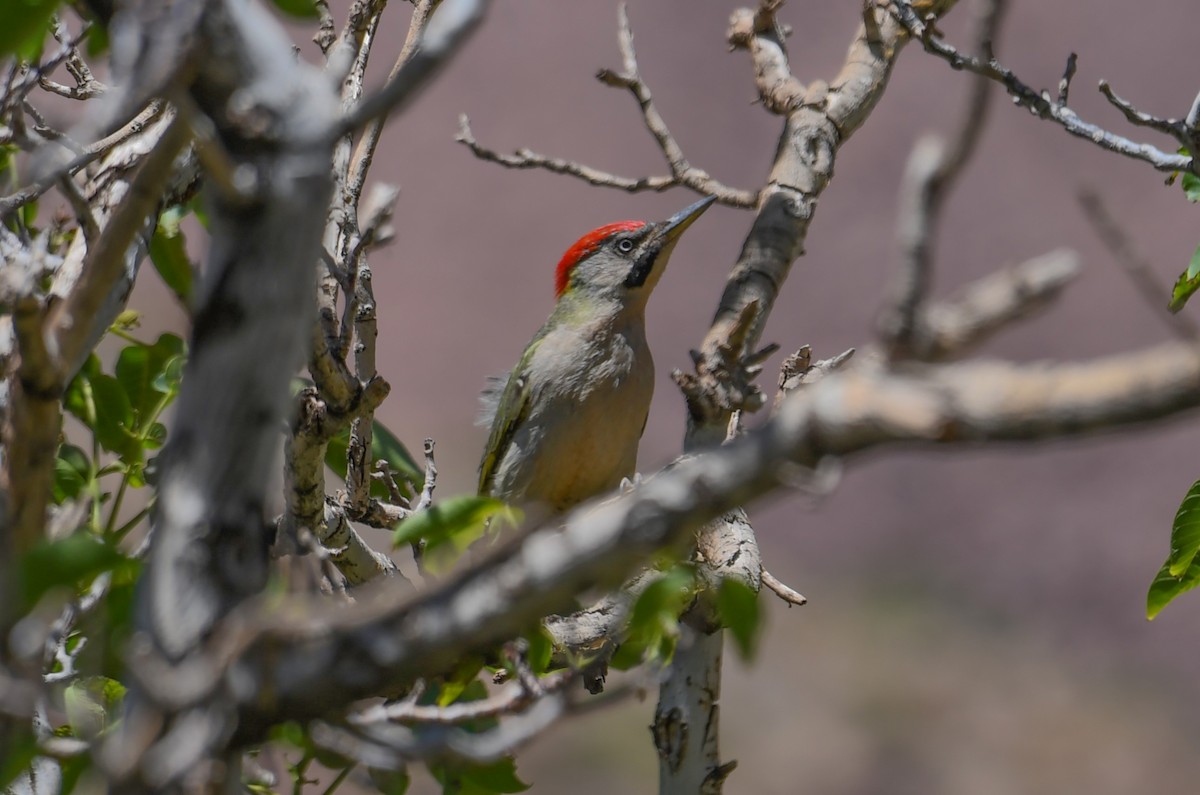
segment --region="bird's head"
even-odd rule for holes
[[[662,222],[622,221],[600,227],[583,236],[567,250],[556,269],[556,298],[582,291],[591,294],[608,294],[625,301],[636,298],[645,299],[657,283],[680,236],[716,199],[710,196],[689,206]]]

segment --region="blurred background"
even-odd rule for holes
[[[1200,777],[1196,754],[1200,595],[1185,596],[1150,624],[1144,617],[1145,590],[1167,554],[1170,524],[1180,499],[1200,473],[1200,424],[1185,420],[1067,444],[915,452],[891,450],[850,462],[838,490],[819,501],[788,493],[750,508],[768,569],[810,597],[807,607],[790,609],[765,595],[768,626],[756,661],[727,660],[722,713],[722,757],[741,763],[725,787],[729,793],[1117,793],[1188,788]],[[454,140],[459,113],[468,113],[480,144],[503,152],[523,147],[630,176],[666,173],[633,99],[594,80],[598,67],[619,68],[615,2],[499,2],[477,36],[434,86],[389,127],[372,176],[402,186],[395,243],[372,257],[379,310],[379,368],[394,390],[378,416],[415,450],[426,435],[437,440],[440,497],[472,491],[486,430],[473,425],[483,379],[508,369],[553,304],[553,268],[569,243],[598,224],[628,218],[660,219],[696,199],[685,191],[634,196],[537,171],[512,171],[476,160]],[[1052,309],[1000,336],[978,355],[1022,361],[1075,359],[1136,350],[1170,336],[1162,320],[1169,288],[1200,240],[1200,211],[1147,165],[1118,158],[1029,115],[998,94],[978,153],[952,194],[937,245],[936,293],[942,295],[997,268],[1064,246],[1080,251],[1085,273]],[[903,54],[879,108],[839,153],[835,175],[764,336],[788,352],[808,342],[821,357],[869,344],[883,293],[896,265],[896,198],[909,150],[920,135],[954,128],[968,87],[966,77],[914,47]],[[999,57],[1032,86],[1055,87],[1069,51],[1080,53],[1071,102],[1086,119],[1170,150],[1173,142],[1130,128],[1094,89],[1100,77],[1148,113],[1182,118],[1199,87],[1200,49],[1194,45],[1200,10],[1189,0],[1013,1],[999,41]],[[692,164],[734,187],[757,189],[769,168],[781,122],[756,105],[750,59],[727,51],[724,32],[735,1],[630,0],[641,69],[661,112]],[[753,216],[716,206],[685,236],[650,305],[649,337],[661,375],[638,464],[652,472],[680,452],[684,404],[668,375],[700,341]],[[557,727],[524,753],[517,768],[537,793],[654,792],[657,768],[650,739],[652,697]],[[796,31],[790,41],[793,73],[803,82],[835,76],[859,20],[859,1],[791,0],[780,14]],[[1097,190],[1163,281],[1161,307],[1141,300],[1086,222],[1075,197],[1085,187]],[[376,80],[383,78],[402,40],[408,17],[398,7],[374,52]],[[970,4],[965,0],[942,27],[952,42],[969,46]],[[142,280],[135,304],[144,309],[170,304],[154,276]],[[306,57],[316,58],[309,29],[295,28]],[[761,381],[772,392],[781,352]],[[420,775],[413,792],[436,791]]]

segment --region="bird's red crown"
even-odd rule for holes
[[[643,221],[630,220],[606,224],[584,235],[567,250],[557,266],[555,281],[556,298],[561,296],[568,287],[572,270],[578,263],[592,254],[611,236],[618,233],[640,229],[647,224]]]

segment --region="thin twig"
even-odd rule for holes
[[[390,112],[383,114],[368,124],[358,145],[355,150],[347,180],[349,196],[356,203],[361,195],[364,183]],[[414,6],[408,32],[403,46],[388,76],[388,81],[394,80],[412,57],[425,31],[431,16],[442,0],[416,0]]]
[[[1169,312],[1166,307],[1170,290],[1168,285],[1161,284],[1148,262],[1137,252],[1130,237],[1108,210],[1099,194],[1092,190],[1086,189],[1080,192],[1078,199],[1086,217],[1091,223],[1096,234],[1109,250],[1113,258],[1132,283],[1140,298],[1153,310],[1153,314],[1163,322],[1175,336],[1186,341],[1194,342],[1200,338],[1200,329],[1188,316]]]
[[[1066,106],[1068,102],[1071,81],[1076,73],[1077,67],[1077,53],[1071,52],[1068,56],[1062,77],[1060,79],[1058,91],[1058,104]]]
[[[807,603],[807,598],[778,579],[764,568],[761,573],[762,584],[769,589],[790,606],[795,605],[799,606]]]
[[[573,161],[541,155],[524,147],[511,154],[502,154],[483,146],[474,138],[467,115],[460,115],[460,125],[455,140],[466,145],[477,158],[513,169],[539,169],[574,177],[596,186],[614,188],[632,193],[649,191],[661,192],[677,186],[685,187],[703,195],[714,195],[719,203],[736,208],[753,208],[758,202],[758,193],[729,187],[711,177],[708,173],[691,165],[658,111],[648,87],[639,72],[626,5],[622,3],[618,8],[618,40],[623,62],[623,71],[619,73],[608,69],[600,69],[596,78],[607,85],[628,90],[639,104],[645,125],[655,140],[670,170],[670,175],[633,178],[620,176]]]
[[[1048,306],[1078,274],[1080,269],[1077,255],[1070,250],[1058,249],[989,274],[967,285],[956,297],[929,303],[923,314],[918,336],[914,341],[912,358],[924,361],[942,361],[959,357],[1014,322]]]
[[[164,109],[159,102],[152,102],[140,111],[129,121],[111,134],[83,147],[81,152],[67,162],[49,171],[25,187],[7,196],[0,197],[0,219],[20,207],[34,200],[55,184],[62,176],[73,175],[115,146],[144,130],[159,117]]]
[[[375,119],[394,113],[414,98],[418,92],[464,43],[482,21],[490,0],[443,0],[425,29],[412,56],[384,87],[364,100],[341,120],[335,131],[337,137],[357,129]]]
[[[945,200],[976,148],[987,116],[990,81],[977,75],[972,82],[969,100],[956,130],[946,142],[936,137],[924,137],[914,148],[909,160],[899,225],[899,235],[903,262],[898,274],[891,303],[880,318],[880,329],[887,343],[889,355],[896,359],[911,356],[920,321],[919,315],[931,287],[936,229]],[[976,47],[982,58],[993,59],[994,41],[1005,6],[1003,0],[982,0],[976,34]]]
[[[1040,118],[1052,120],[1072,135],[1089,140],[1101,147],[1118,154],[1148,163],[1158,170],[1166,172],[1194,171],[1196,166],[1192,156],[1165,152],[1150,144],[1135,141],[1083,120],[1075,111],[1063,103],[1053,100],[1048,91],[1037,91],[1021,80],[1009,69],[994,59],[988,60],[964,55],[943,40],[934,29],[923,22],[908,0],[891,0],[890,7],[900,22],[926,51],[943,59],[955,69],[965,69],[1002,84],[1017,105],[1025,108]],[[1183,135],[1181,142],[1186,146],[1191,142],[1190,135]],[[1161,124],[1175,133],[1175,129],[1165,119]]]
[[[581,179],[592,185],[617,188],[632,193],[647,191],[661,192],[677,186],[676,180],[670,176],[661,176],[634,178],[618,176],[572,161],[540,155],[526,148],[520,149],[511,154],[502,154],[484,147],[475,139],[466,114],[461,114],[459,132],[454,139],[467,146],[477,158],[514,169],[540,169]]]
[[[434,457],[435,441],[431,438],[425,438],[423,445],[423,450],[425,462],[424,482],[422,490],[417,502],[413,508],[413,512],[427,509],[432,505],[433,495],[437,480],[438,474]]]
[[[519,712],[528,708],[533,701],[543,695],[559,691],[578,677],[572,670],[564,670],[547,676],[537,681],[537,688],[532,688],[519,679],[508,684],[486,699],[443,706],[418,704],[409,699],[374,706],[350,717],[348,722],[357,725],[386,722],[413,722],[448,725],[460,724],[484,718],[494,718]]]
[[[1152,129],[1180,140],[1186,136],[1186,125],[1182,120],[1157,117],[1139,110],[1131,103],[1117,95],[1106,80],[1100,80],[1099,85],[1099,90],[1106,100],[1121,112],[1124,117],[1133,125]]]

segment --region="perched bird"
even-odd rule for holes
[[[645,335],[645,305],[681,235],[715,199],[710,196],[687,207],[664,222],[624,221],[605,225],[583,236],[568,249],[556,268],[556,306],[510,373],[485,390],[480,424],[490,424],[491,430],[480,467],[479,492],[512,503],[540,503],[557,512],[617,487],[624,478],[634,476],[639,441],[644,429],[654,387],[654,366]]]

